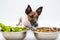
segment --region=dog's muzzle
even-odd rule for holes
[[[37,27],[38,25],[38,23],[34,21],[30,21],[30,22],[32,26]]]

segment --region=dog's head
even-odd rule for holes
[[[44,7],[39,7],[35,12],[33,11],[32,10],[29,4],[28,6],[25,11],[25,12],[27,15],[29,21],[32,26],[37,27],[38,26],[37,22],[38,18],[42,11],[42,8]]]

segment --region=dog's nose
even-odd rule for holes
[[[36,22],[34,21],[32,21],[30,22],[32,26],[34,26]]]
[[[32,26],[37,27],[39,25],[34,21],[32,21],[30,22]]]
[[[35,27],[39,26],[38,25],[37,22],[34,26]]]

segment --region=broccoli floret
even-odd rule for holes
[[[17,27],[6,26],[2,23],[0,23],[0,26],[1,30],[0,31],[5,32],[21,32],[27,30],[27,28],[25,27],[21,27],[15,26]]]

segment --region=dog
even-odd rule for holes
[[[27,21],[24,22],[24,26],[29,27],[38,27],[38,23],[37,23],[39,16],[40,14],[41,16],[42,8],[44,7],[39,7],[36,11],[32,11],[32,8],[30,6],[29,4],[25,10],[26,16],[27,14],[27,19],[24,19]],[[21,21],[19,21],[18,26],[20,22]]]

